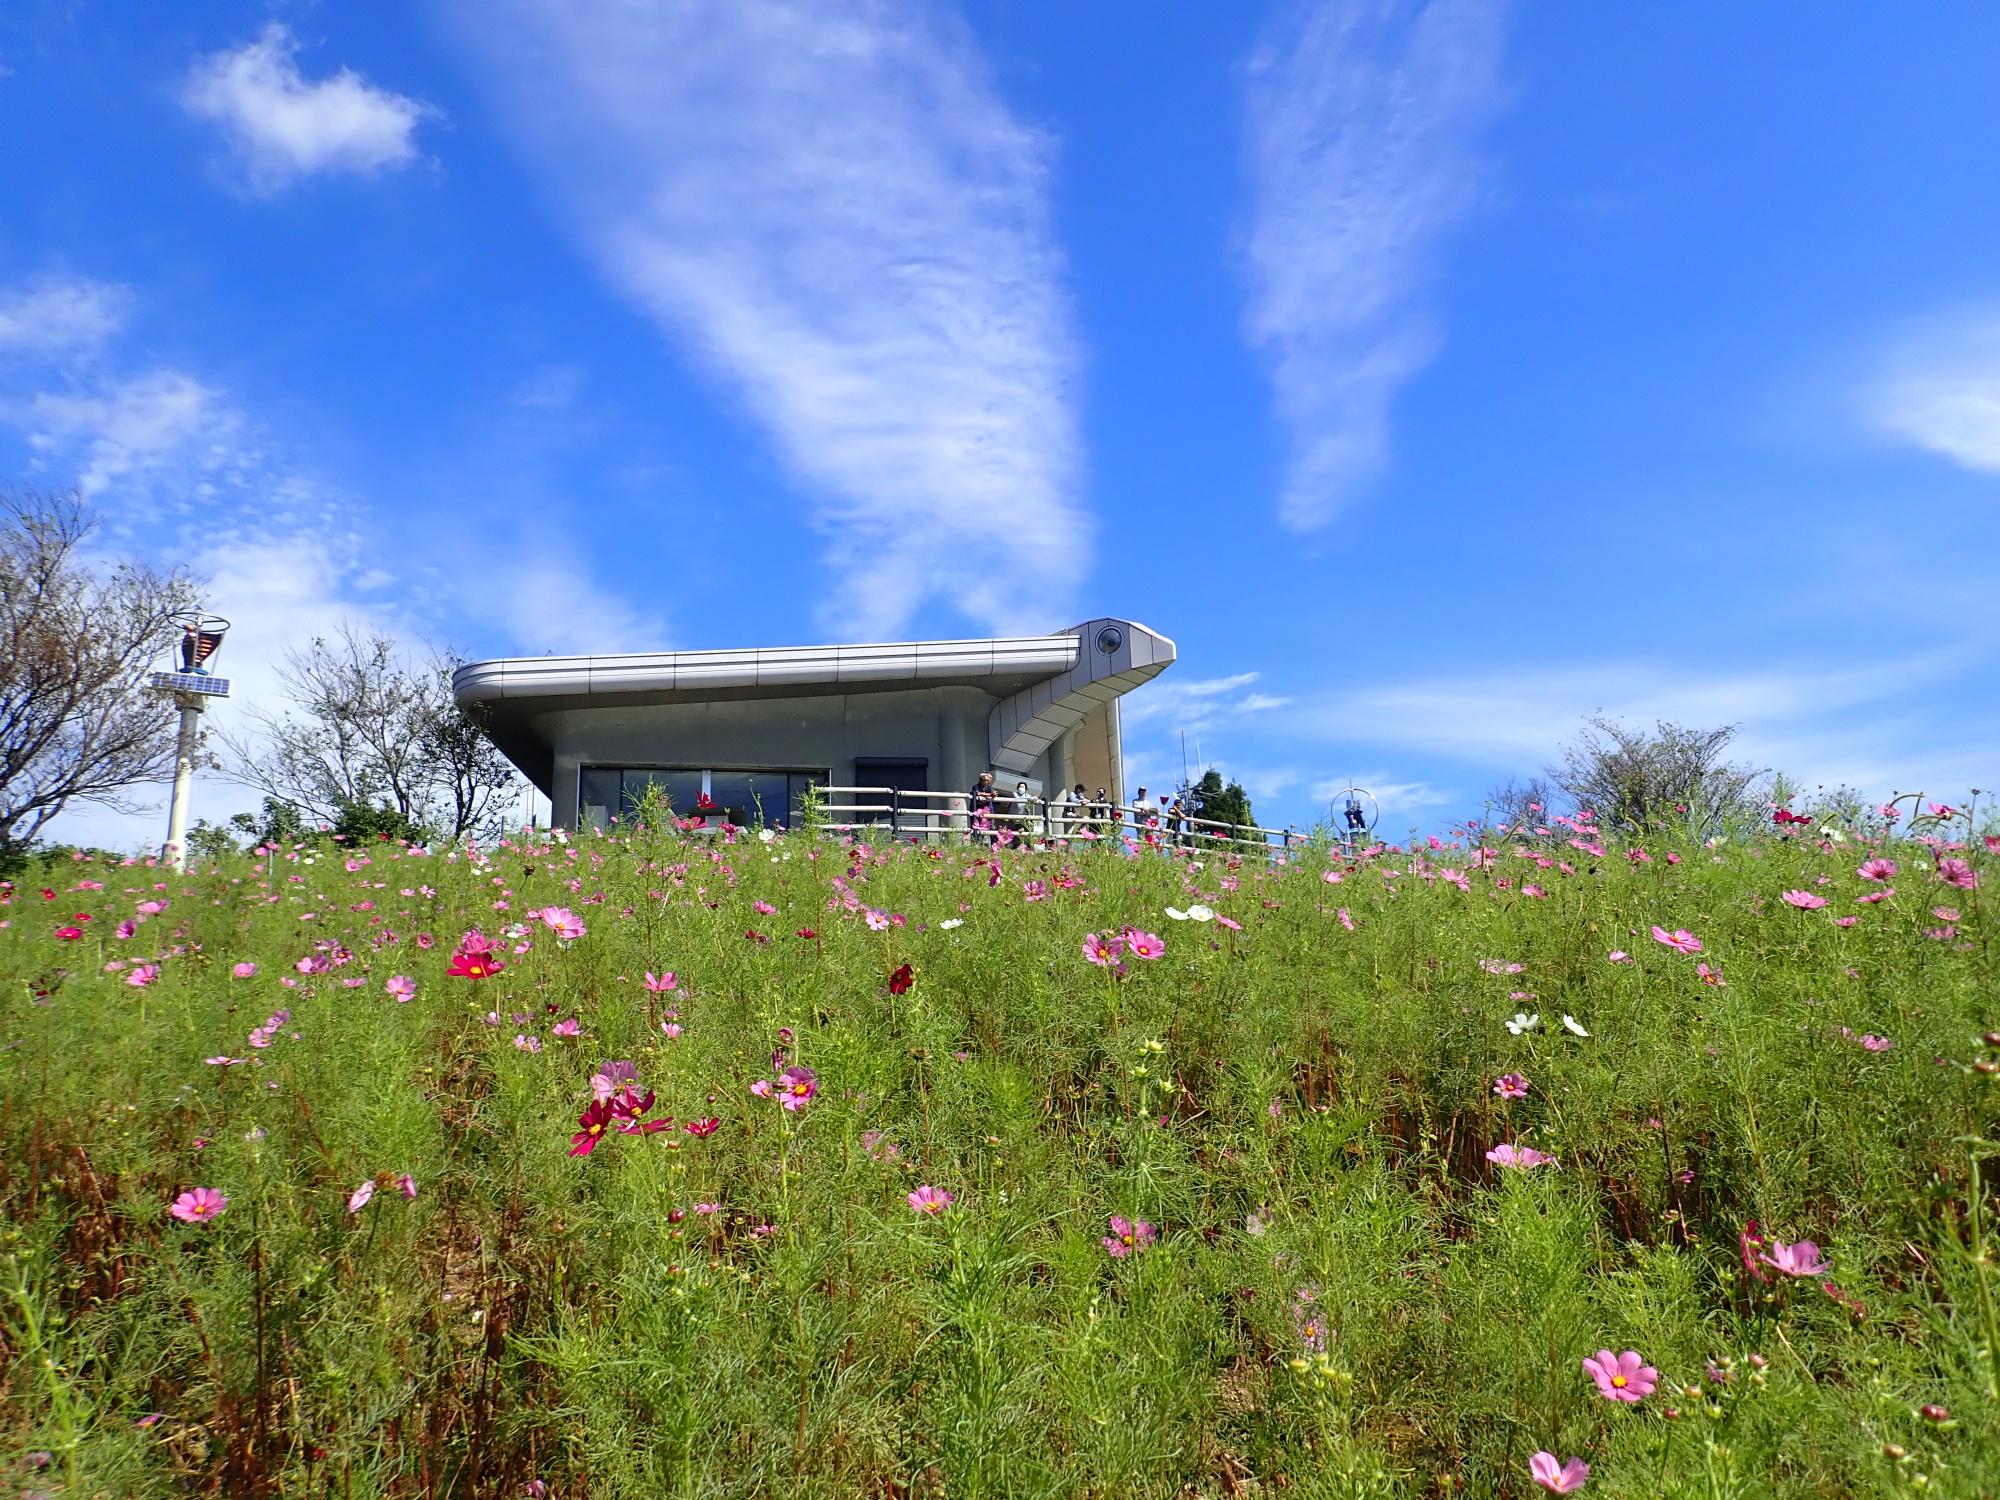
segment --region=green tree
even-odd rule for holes
[[[1197,817],[1232,826],[1254,826],[1255,820],[1250,800],[1243,786],[1238,781],[1225,784],[1220,773],[1211,766],[1191,790]]]

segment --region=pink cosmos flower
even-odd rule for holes
[[[544,908],[540,914],[541,921],[552,930],[557,938],[566,941],[575,941],[587,935],[587,927],[572,911],[564,907]]]
[[[1543,1450],[1532,1455],[1528,1462],[1533,1482],[1554,1494],[1565,1495],[1572,1493],[1583,1485],[1590,1472],[1590,1465],[1576,1456],[1560,1463],[1553,1453]]]
[[[1794,889],[1783,892],[1781,898],[1786,903],[1801,910],[1811,910],[1825,907],[1828,903],[1827,898],[1802,890]]]
[[[1122,954],[1124,945],[1121,939],[1108,934],[1102,935],[1094,932],[1086,935],[1082,947],[1083,954],[1089,962],[1102,967],[1116,963]]]
[[[1726,981],[1718,970],[1712,969],[1707,962],[1697,964],[1697,974],[1704,983],[1712,987],[1725,987]]]
[[[664,1037],[669,1040],[677,1040],[683,1033],[683,1026],[677,1021],[668,1020],[660,1022],[660,1029]]]
[[[1659,1377],[1658,1369],[1644,1363],[1642,1356],[1631,1349],[1615,1356],[1609,1349],[1601,1349],[1596,1356],[1583,1358],[1582,1367],[1595,1381],[1600,1395],[1609,1400],[1635,1404],[1656,1389]]]
[[[666,971],[656,976],[652,971],[645,971],[645,987],[649,992],[660,993],[671,992],[677,989],[679,982],[676,974],[672,971]]]
[[[234,963],[231,970],[232,977],[239,980],[254,977],[258,971],[258,965],[250,960]]]
[[[406,1199],[413,1200],[417,1196],[418,1190],[416,1182],[411,1174],[405,1173],[397,1177],[395,1184],[398,1189]]]
[[[226,1207],[228,1200],[219,1190],[208,1187],[196,1187],[180,1194],[170,1205],[169,1211],[172,1216],[185,1223],[204,1223],[218,1216]]]
[[[1135,958],[1151,961],[1164,956],[1165,949],[1163,941],[1156,935],[1133,928],[1128,928],[1121,934],[1125,949]]]
[[[1608,955],[1608,961],[1615,964],[1628,964],[1633,962],[1631,955],[1623,950],[1613,950]]]
[[[774,915],[777,910],[775,906],[761,899],[753,900],[753,911],[762,916]]]
[[[1940,881],[1956,888],[1967,890],[1978,889],[1979,876],[1967,860],[1947,857],[1937,860],[1937,874]]]
[[[794,1065],[780,1074],[774,1086],[782,1107],[789,1112],[800,1112],[815,1097],[819,1087],[814,1069],[803,1065]]]
[[[127,976],[125,982],[131,987],[144,988],[156,981],[159,974],[159,966],[154,964],[142,964],[134,967]]]
[[[1865,861],[1858,867],[1857,874],[1867,880],[1878,883],[1885,882],[1899,872],[1899,866],[1895,861],[1880,857],[1874,857]]]
[[[1867,1051],[1877,1053],[1892,1049],[1893,1042],[1885,1037],[1873,1034],[1864,1034],[1858,1039],[1860,1045]]]
[[[1485,1153],[1486,1159],[1506,1169],[1527,1170],[1546,1165],[1559,1165],[1557,1158],[1530,1147],[1522,1147],[1503,1142]]]
[[[350,1196],[347,1203],[347,1210],[350,1215],[358,1214],[372,1199],[375,1189],[374,1181],[370,1179],[362,1183]]]
[[[1241,931],[1241,923],[1227,916],[1218,914],[1215,919],[1217,925],[1232,931]]]
[[[414,979],[408,976],[398,975],[390,977],[385,983],[385,992],[399,1003],[408,1003],[414,996],[417,987]]]
[[[1157,1237],[1157,1228],[1145,1220],[1132,1221],[1118,1215],[1111,1215],[1108,1222],[1111,1233],[1101,1238],[1101,1243],[1113,1258],[1122,1259],[1145,1250]]]
[[[1690,932],[1685,929],[1677,929],[1671,932],[1655,924],[1652,929],[1652,935],[1657,942],[1670,947],[1683,954],[1690,955],[1703,952],[1703,943]]]
[[[1789,1243],[1773,1239],[1767,1251],[1758,1256],[1761,1262],[1786,1275],[1797,1277],[1815,1277],[1824,1273],[1829,1267],[1815,1242],[1808,1240]]]
[[[955,1195],[948,1191],[929,1185],[923,1185],[905,1196],[912,1210],[919,1213],[933,1216],[940,1214],[955,1202]]]
[[[1524,1076],[1517,1072],[1510,1072],[1497,1078],[1493,1086],[1493,1093],[1504,1099],[1516,1099],[1525,1098],[1529,1091],[1529,1085]]]

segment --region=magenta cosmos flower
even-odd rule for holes
[[[816,1075],[811,1068],[803,1065],[794,1065],[780,1074],[776,1080],[758,1080],[751,1085],[750,1092],[759,1097],[776,1097],[784,1109],[791,1112],[799,1112],[815,1097],[819,1087]]]
[[[234,963],[231,970],[232,977],[240,980],[254,977],[258,971],[258,966],[255,962],[247,961]]]
[[[1165,954],[1165,945],[1157,935],[1129,927],[1121,934],[1125,949],[1136,958],[1149,961],[1156,960]]]
[[[1798,909],[1807,910],[1819,909],[1828,905],[1828,899],[1800,889],[1783,891],[1781,898],[1784,902]]]
[[[1504,1168],[1526,1170],[1546,1165],[1558,1165],[1557,1158],[1530,1147],[1522,1147],[1503,1142],[1485,1153],[1486,1159]]]
[[[1581,1487],[1590,1474],[1590,1466],[1580,1458],[1573,1457],[1560,1463],[1551,1452],[1543,1450],[1532,1455],[1528,1463],[1534,1483],[1553,1493],[1561,1495],[1570,1494]]]
[[[1652,935],[1656,941],[1681,953],[1689,955],[1703,952],[1703,945],[1699,939],[1686,929],[1676,929],[1671,932],[1655,924],[1652,929]]]
[[[1517,1072],[1504,1074],[1496,1079],[1493,1086],[1493,1092],[1501,1098],[1510,1100],[1525,1098],[1529,1091],[1529,1085],[1524,1076]]]
[[[544,908],[540,914],[541,921],[550,928],[557,938],[564,941],[575,941],[587,935],[587,927],[572,911],[564,907]]]
[[[1101,1238],[1101,1243],[1113,1258],[1125,1258],[1147,1248],[1157,1237],[1157,1228],[1145,1220],[1133,1221],[1119,1215],[1110,1215],[1108,1222],[1111,1233]]]
[[[1658,1370],[1645,1363],[1641,1355],[1631,1349],[1615,1356],[1609,1349],[1601,1349],[1595,1357],[1587,1357],[1582,1360],[1582,1367],[1594,1380],[1601,1396],[1609,1400],[1627,1403],[1635,1403],[1655,1391],[1659,1378]]]
[[[955,1195],[948,1191],[929,1185],[923,1185],[905,1196],[912,1210],[921,1214],[936,1216],[955,1203]]]
[[[219,1190],[208,1187],[196,1187],[180,1194],[171,1204],[169,1211],[172,1216],[185,1223],[202,1223],[213,1219],[226,1208],[228,1200]]]
[[[1894,860],[1876,857],[1867,860],[1858,867],[1857,874],[1867,880],[1878,883],[1885,882],[1899,873],[1899,866]]]
[[[384,983],[385,992],[399,1003],[406,1003],[412,999],[416,991],[416,981],[409,976],[397,975],[390,978]]]
[[[1790,1243],[1774,1240],[1767,1251],[1759,1256],[1762,1263],[1775,1269],[1786,1275],[1796,1277],[1815,1277],[1829,1269],[1829,1264],[1823,1257],[1815,1242],[1808,1240]]]
[[[1940,881],[1956,888],[1968,890],[1976,889],[1979,884],[1979,878],[1969,861],[1956,858],[1940,858],[1937,863],[1937,874]]]
[[[1086,935],[1082,947],[1083,954],[1089,962],[1099,966],[1108,966],[1117,962],[1123,951],[1124,945],[1120,938],[1109,935],[1101,935],[1095,932]]]

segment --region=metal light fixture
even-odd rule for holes
[[[186,871],[186,830],[194,767],[199,745],[199,719],[209,701],[229,696],[230,683],[208,671],[206,664],[220,647],[231,625],[227,619],[201,611],[179,612],[171,618],[182,627],[179,670],[153,671],[148,680],[153,690],[172,695],[179,710],[176,767],[170,804],[167,839],[161,857],[176,871]]]

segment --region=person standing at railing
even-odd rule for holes
[[[1010,825],[1018,837],[1026,838],[1031,830],[1032,804],[1032,794],[1027,781],[1023,779],[1017,782],[1012,802]]]
[[[974,838],[989,842],[992,838],[993,817],[997,801],[996,789],[993,775],[990,771],[980,772],[969,799],[970,825],[974,831]]]

